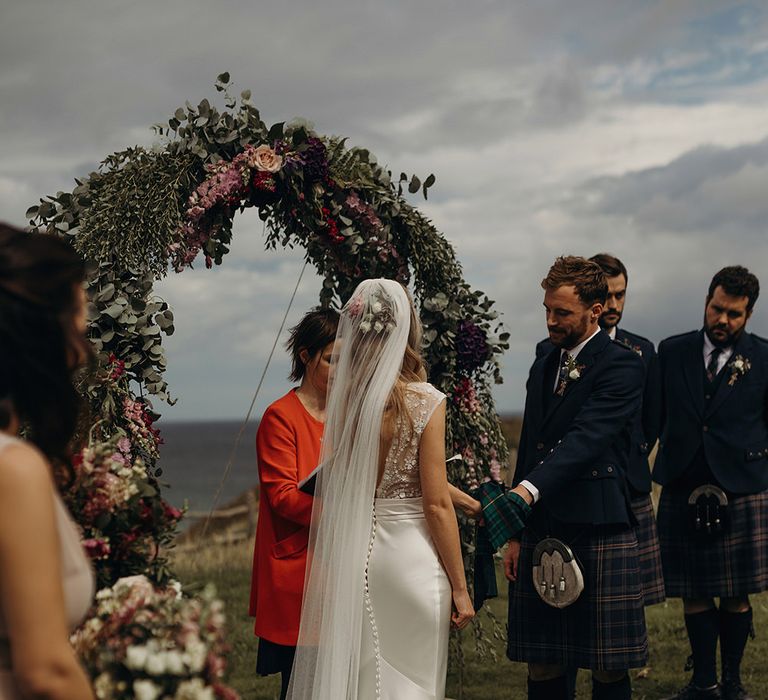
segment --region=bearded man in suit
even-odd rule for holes
[[[658,524],[667,596],[682,598],[693,663],[693,679],[673,700],[750,700],[739,675],[742,655],[753,624],[749,595],[768,589],[768,424],[765,419],[768,402],[768,342],[745,331],[760,290],[757,278],[744,267],[732,266],[721,269],[711,281],[706,299],[703,329],[668,338],[659,347],[663,410],[663,424],[653,478],[663,486],[659,507]],[[722,666],[721,685],[717,683],[716,651],[719,637]]]
[[[557,700],[568,698],[566,668],[592,669],[594,700],[627,700],[632,696],[628,669],[646,665],[647,643],[637,542],[626,479],[634,417],[639,410],[646,372],[639,354],[612,340],[599,326],[608,286],[600,266],[582,257],[558,257],[542,284],[551,349],[535,361],[530,372],[513,492],[533,507],[520,539],[511,539],[504,555],[505,573],[510,582],[508,658],[529,663],[528,699]],[[577,584],[580,574],[584,590]]]

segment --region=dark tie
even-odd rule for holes
[[[714,348],[710,355],[710,358],[706,370],[707,380],[712,384],[718,373],[718,360],[723,351],[719,348]]]
[[[567,382],[568,372],[568,365],[571,357],[567,351],[561,351],[561,355],[556,384],[554,388],[554,393],[558,395],[562,395]]]

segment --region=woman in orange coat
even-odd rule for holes
[[[330,309],[320,309],[308,312],[292,330],[287,346],[292,356],[291,381],[300,381],[300,385],[270,405],[260,420],[256,441],[260,490],[258,523],[255,544],[249,615],[255,617],[254,632],[260,638],[257,662],[257,674],[282,673],[281,699],[286,695],[298,635],[313,497],[298,490],[298,482],[309,475],[318,464],[323,427],[330,360],[338,322],[338,313]]]

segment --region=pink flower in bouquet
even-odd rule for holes
[[[91,538],[83,540],[82,545],[90,559],[94,560],[105,559],[109,556],[111,549],[108,541],[102,539]]]
[[[173,520],[177,520],[181,519],[183,515],[182,511],[172,506],[168,502],[163,501],[164,516],[169,519]]]

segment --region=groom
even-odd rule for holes
[[[645,373],[642,359],[633,351],[611,340],[598,324],[607,295],[607,281],[599,265],[580,257],[561,257],[556,260],[542,283],[551,350],[533,362],[528,381],[526,404],[513,491],[532,506],[532,514],[519,540],[511,540],[504,556],[505,573],[510,583],[508,658],[529,663],[528,699],[555,700],[568,698],[565,670],[571,666],[593,670],[593,699],[622,700],[632,697],[628,668],[643,666],[647,660],[647,643],[637,545],[626,479],[633,418],[640,405]],[[567,605],[566,579],[573,590],[573,576],[560,564],[570,556],[582,572],[584,588],[576,600]],[[544,538],[556,538],[558,551],[566,552],[552,570],[553,552],[549,539],[545,555],[535,549]]]

